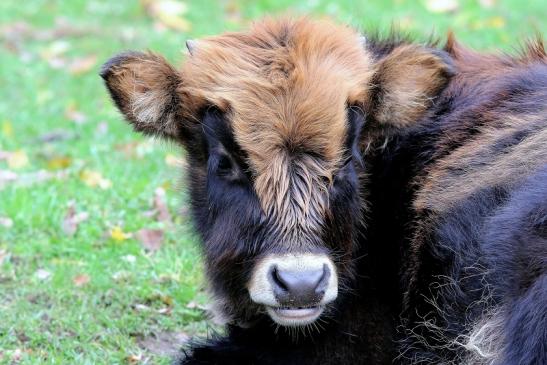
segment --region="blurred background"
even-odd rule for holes
[[[175,146],[145,139],[133,133],[114,109],[98,75],[99,66],[115,53],[128,49],[149,49],[163,54],[175,64],[182,62],[184,40],[243,28],[261,16],[281,13],[327,15],[360,28],[388,31],[392,24],[422,41],[434,33],[442,39],[450,28],[461,42],[481,50],[515,51],[524,40],[547,32],[547,5],[545,1],[495,0],[466,1],[448,0],[339,0],[257,0],[141,0],[70,0],[1,0],[0,5],[0,364],[168,364],[170,355],[191,336],[207,334],[216,325],[207,318],[208,300],[204,292],[198,243],[190,225],[183,179],[184,153]]]

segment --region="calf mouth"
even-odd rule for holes
[[[317,306],[299,307],[276,307],[266,306],[266,310],[270,317],[278,324],[286,326],[304,326],[312,323],[320,317],[324,310],[324,306],[318,305]]]

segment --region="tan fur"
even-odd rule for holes
[[[447,66],[442,59],[428,50],[416,45],[404,45],[397,48],[381,61],[378,67],[376,82],[380,91],[377,96],[376,107],[374,111],[376,119],[381,123],[391,125],[395,127],[404,127],[418,120],[426,111],[441,88],[446,85],[448,72]]]
[[[367,86],[372,75],[372,67],[370,57],[363,48],[355,31],[326,21],[300,20],[267,21],[256,24],[248,33],[234,33],[200,40],[199,46],[182,68],[182,78],[187,81],[179,90],[193,114],[207,104],[215,105],[228,113],[237,142],[248,155],[248,162],[255,176],[255,188],[268,215],[276,217],[285,232],[308,231],[317,232],[328,200],[327,189],[342,156],[346,131],[346,105],[361,104],[366,98]]]
[[[421,116],[444,81],[445,66],[439,58],[423,47],[411,45],[400,46],[378,64],[374,62],[358,33],[352,29],[325,20],[287,19],[267,20],[256,23],[248,32],[230,33],[203,39],[193,43],[191,53],[179,73],[175,71],[160,57],[147,53],[115,60],[106,79],[113,95],[122,97],[118,105],[138,130],[164,135],[175,138],[192,129],[191,125],[199,125],[199,112],[209,106],[215,106],[225,112],[237,142],[246,155],[254,181],[254,187],[268,216],[276,220],[276,225],[289,241],[296,237],[318,236],[328,203],[328,188],[344,154],[347,125],[347,105],[354,105],[365,109],[373,104],[379,121],[386,124],[407,125]],[[382,90],[373,103],[372,90]]]
[[[123,62],[115,65],[108,70],[107,79],[107,84],[111,91],[117,95],[119,99],[118,105],[130,122],[134,124],[136,130],[176,138],[177,134],[176,115],[176,110],[173,105],[179,104],[176,92],[176,88],[180,82],[178,75],[174,68],[168,64],[166,60],[160,56],[150,53],[135,53],[124,58]]]
[[[440,213],[449,209],[478,190],[487,186],[494,186],[498,184],[507,184],[515,186],[532,171],[543,165],[547,160],[547,151],[544,147],[547,140],[547,128],[544,124],[544,113],[533,115],[506,115],[494,126],[487,126],[483,127],[476,140],[467,143],[446,157],[437,162],[426,177],[422,187],[416,196],[415,207],[419,210],[428,210]],[[536,131],[521,142],[502,154],[493,151],[491,146],[525,127],[537,129]]]

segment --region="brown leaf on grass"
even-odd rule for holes
[[[174,0],[141,0],[141,3],[146,13],[161,26],[178,31],[187,32],[191,30],[191,23],[183,16],[187,13],[188,8],[185,2]]]
[[[132,141],[128,143],[119,144],[115,145],[115,149],[123,153],[126,158],[132,158],[130,159],[138,158],[142,158],[147,155],[148,155],[154,151],[154,143],[150,140],[146,140],[144,141]]]
[[[69,157],[65,156],[56,156],[49,158],[47,161],[47,168],[50,170],[60,170],[68,168],[71,164],[73,160]]]
[[[133,355],[128,355],[126,358],[127,363],[130,364],[137,364],[143,361],[143,355],[141,354],[131,354]]]
[[[144,248],[149,251],[154,252],[160,249],[162,244],[164,234],[163,230],[157,229],[142,229],[137,232],[135,236],[139,241]]]
[[[89,56],[80,57],[73,59],[68,66],[68,70],[70,74],[74,75],[78,75],[86,73],[94,68],[97,62],[97,55],[87,55]]]
[[[23,355],[23,351],[20,349],[18,348],[14,350],[11,356],[11,361],[15,363],[17,363],[21,361]]]
[[[75,201],[70,201],[68,205],[67,211],[63,219],[61,226],[63,232],[69,236],[73,236],[76,232],[80,223],[88,219],[89,215],[87,212],[77,212],[75,206]]]
[[[41,135],[37,138],[37,141],[47,143],[64,141],[76,138],[78,137],[76,134],[67,130],[59,129],[48,132]]]
[[[93,188],[98,187],[104,190],[108,189],[112,186],[112,182],[108,179],[104,178],[100,172],[85,169],[80,172],[79,176],[82,182],[88,186]]]
[[[170,223],[172,220],[171,216],[166,203],[166,192],[162,187],[158,187],[155,191],[153,204],[153,208],[157,211],[157,220],[161,222]]]
[[[184,332],[159,332],[157,333],[153,333],[147,336],[137,336],[137,343],[142,349],[154,354],[162,356],[173,356],[177,354],[182,346],[186,344],[190,340],[190,336]]]
[[[237,25],[242,26],[244,23],[244,18],[242,15],[242,11],[240,2],[235,0],[227,0],[229,1],[225,1],[224,12],[226,16],[227,21]]]
[[[76,105],[74,103],[70,103],[66,108],[65,111],[64,116],[71,121],[72,121],[77,124],[83,124],[87,120],[87,116],[83,113],[77,109]]]
[[[40,56],[43,60],[47,62],[50,67],[54,69],[62,69],[66,68],[68,64],[68,60],[65,55],[70,48],[70,43],[64,40],[55,40],[40,51]]]
[[[187,166],[187,162],[184,158],[180,156],[176,156],[172,154],[168,153],[165,157],[165,163],[169,166],[182,168],[186,168]]]
[[[80,275],[76,275],[72,280],[73,284],[77,287],[80,287],[85,285],[89,283],[90,282],[90,278],[88,275],[84,274],[78,274]]]

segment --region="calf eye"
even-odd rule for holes
[[[218,164],[217,167],[217,171],[219,175],[230,175],[233,171],[233,164],[229,156],[222,154],[219,158]]]

